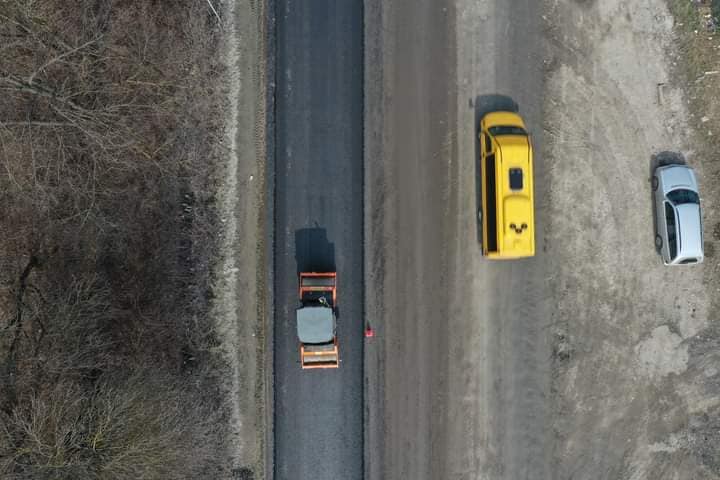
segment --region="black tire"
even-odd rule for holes
[[[657,190],[658,186],[658,179],[655,175],[654,177],[653,175],[651,183],[652,185],[652,190],[655,191]]]
[[[662,238],[661,239],[660,235],[656,235],[655,238],[655,246],[658,251],[660,251],[662,247],[663,243]]]

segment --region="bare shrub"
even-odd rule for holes
[[[205,2],[172,2],[148,0],[84,0],[69,3],[62,0],[0,0],[0,229],[3,233],[0,255],[0,478],[205,478],[210,468],[222,462],[224,395],[218,379],[224,368],[214,353],[218,342],[207,313],[216,247],[215,163],[220,153],[223,69],[215,53],[218,41],[217,19]]]
[[[124,380],[99,384],[97,389],[91,392],[73,383],[58,383],[48,394],[35,394],[23,399],[18,408],[0,424],[0,433],[5,441],[0,444],[0,469],[4,472],[11,472],[7,478],[76,478],[91,479],[95,478],[122,479],[189,478],[204,474],[203,465],[187,452],[196,449],[195,442],[208,446],[202,433],[213,430],[206,425],[210,416],[193,405],[185,404],[177,394],[179,387],[170,379],[159,379],[154,373],[149,375],[136,375]]]

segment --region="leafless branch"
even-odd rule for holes
[[[68,122],[58,122],[36,121],[17,121],[15,122],[0,122],[0,127],[26,126],[48,127],[69,126],[72,124]]]
[[[27,285],[27,280],[33,269],[40,264],[36,256],[31,256],[21,274],[19,280],[18,290],[16,294],[16,313],[14,322],[15,332],[9,351],[9,355],[12,357],[15,352],[19,335],[22,329],[22,322],[24,310],[24,297]]]
[[[28,77],[27,82],[28,84],[32,85],[37,74],[44,70],[48,67],[54,63],[75,53],[95,43],[102,38],[102,35],[98,35],[98,36],[78,46],[55,57],[48,61],[36,70]]]
[[[207,0],[207,2],[210,7],[212,11],[215,15],[219,22],[222,22],[218,13],[211,2],[211,0]]]

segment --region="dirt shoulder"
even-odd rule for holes
[[[712,235],[717,216],[717,160],[706,155],[709,135],[698,129],[688,102],[693,92],[685,74],[688,57],[682,53],[675,20],[664,1],[628,2],[617,0],[586,2],[562,0],[546,5],[547,79],[544,114],[545,146],[543,154],[548,160],[552,187],[544,203],[550,212],[545,241],[550,255],[564,259],[548,271],[552,302],[553,384],[554,478],[687,479],[716,478],[720,475],[716,417],[720,408],[717,344],[717,308],[712,308],[718,285],[715,253],[718,237]],[[654,250],[650,179],[654,156],[667,151],[681,154],[698,173],[705,210],[706,262],[692,268],[665,268]]]
[[[265,284],[265,221],[264,206],[266,186],[265,163],[266,138],[265,129],[265,42],[265,28],[266,2],[242,1],[227,4],[225,24],[226,40],[224,54],[229,71],[229,82],[226,92],[229,106],[226,126],[227,160],[219,189],[219,201],[223,231],[214,289],[214,315],[223,352],[232,372],[227,386],[231,393],[232,415],[232,433],[230,441],[232,468],[225,472],[229,479],[256,480],[265,478],[265,468],[268,392],[266,363]]]

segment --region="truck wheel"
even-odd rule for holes
[[[663,243],[662,238],[661,239],[660,235],[656,235],[655,238],[655,246],[658,251],[660,251],[662,247]]]
[[[657,190],[658,186],[658,178],[655,176],[653,176],[652,179],[652,190],[655,191]]]

